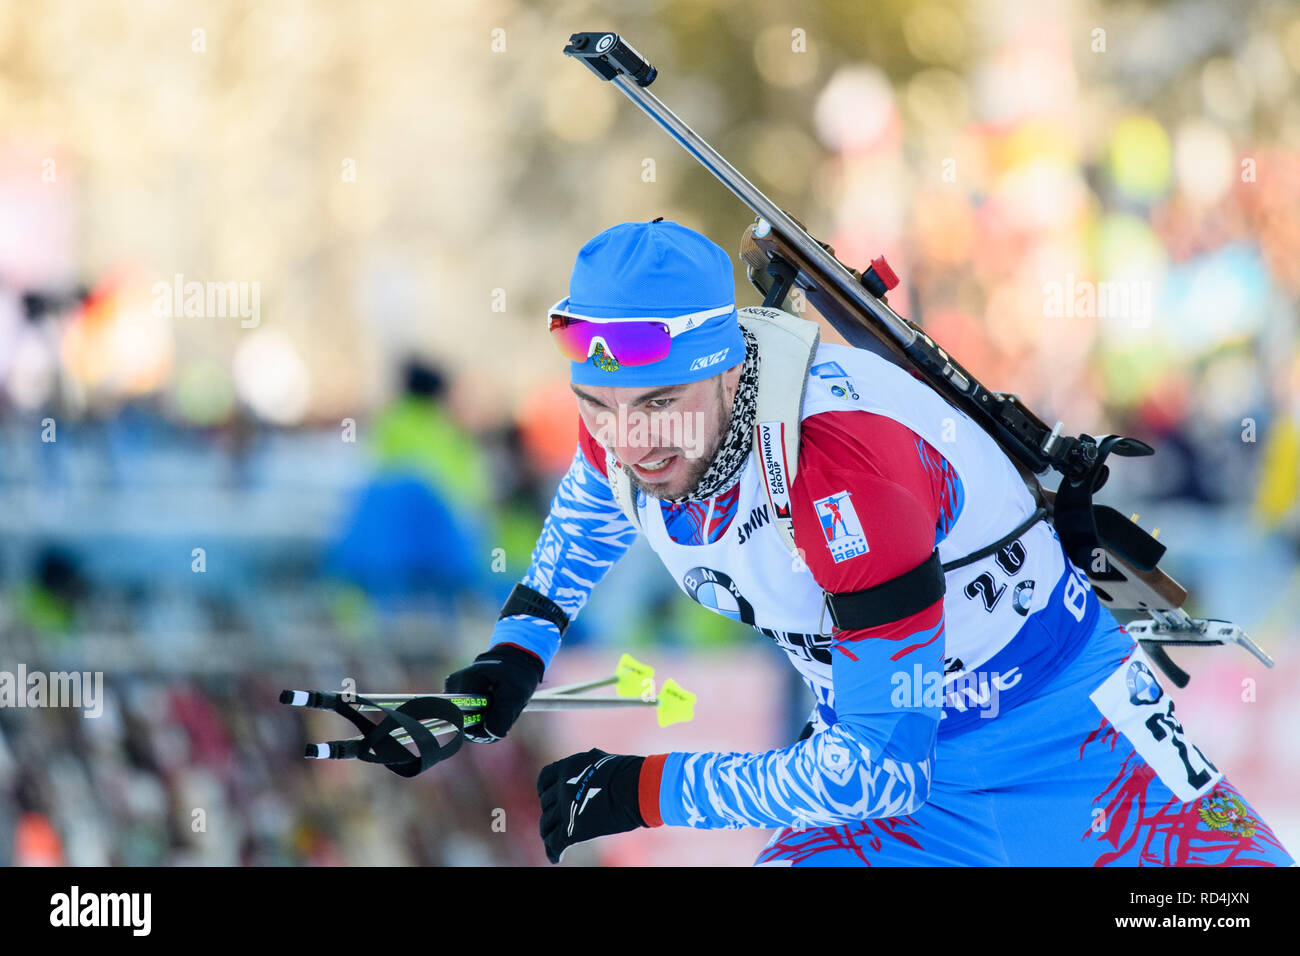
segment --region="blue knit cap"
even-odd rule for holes
[[[623,366],[608,372],[595,363],[596,355],[584,362],[571,362],[571,379],[574,384],[644,387],[688,383],[711,377],[745,360],[745,345],[735,308],[735,290],[731,262],[724,250],[705,236],[679,224],[661,219],[653,222],[625,222],[603,231],[585,244],[577,256],[567,296],[556,310],[594,318],[639,317],[670,318],[730,306],[730,313],[710,319],[672,339],[670,354],[661,361],[641,366]]]

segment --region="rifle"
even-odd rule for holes
[[[1108,456],[1133,457],[1154,455],[1154,448],[1136,439],[1115,435],[1065,435],[1062,421],[1050,428],[1014,395],[987,389],[919,327],[896,313],[885,297],[899,282],[882,255],[861,272],[839,261],[830,246],[817,240],[795,219],[771,201],[648,89],[659,72],[619,34],[604,32],[574,33],[562,51],[614,85],[758,217],[742,233],[739,253],[751,282],[764,297],[763,306],[778,309],[796,286],[815,309],[851,346],[866,349],[915,372],[951,404],[982,426],[1016,465],[1031,492],[1046,509],[1070,560],[1085,572],[1104,607],[1150,615],[1126,623],[1126,628],[1177,687],[1185,687],[1190,677],[1164,651],[1166,645],[1240,644],[1269,668],[1274,662],[1239,626],[1226,621],[1192,618],[1183,608],[1188,592],[1156,566],[1167,548],[1115,509],[1092,501],[1109,476]],[[1042,487],[1040,479],[1054,471],[1062,477],[1055,493]]]

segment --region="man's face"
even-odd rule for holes
[[[634,486],[657,498],[674,498],[692,491],[714,458],[726,434],[743,362],[717,376],[689,384],[651,387],[571,386],[577,397],[581,417],[592,436],[628,468]]]

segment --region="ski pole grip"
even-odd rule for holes
[[[336,740],[323,743],[305,745],[305,756],[309,759],[358,759],[364,751],[364,742],[359,740]]]
[[[338,694],[319,691],[303,691],[286,689],[281,691],[278,702],[285,705],[315,709],[328,710],[334,709]]]

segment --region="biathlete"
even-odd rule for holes
[[[1184,732],[1150,663],[1074,566],[1010,459],[981,428],[912,375],[871,352],[818,342],[815,324],[771,308],[736,309],[732,265],[721,247],[678,223],[660,221],[615,225],[579,251],[567,296],[549,312],[550,336],[568,360],[581,423],[579,446],[552,504],[526,574],[503,608],[489,650],[447,680],[446,691],[491,696],[478,741],[502,739],[533,693],[592,589],[641,532],[685,593],[711,609],[753,626],[784,650],[818,701],[801,740],[765,753],[576,754],[545,767],[539,778],[542,840],[552,863],[572,844],[641,827],[766,828],[776,831],[757,863],[779,865],[1292,865],[1293,861],[1269,827]]]

